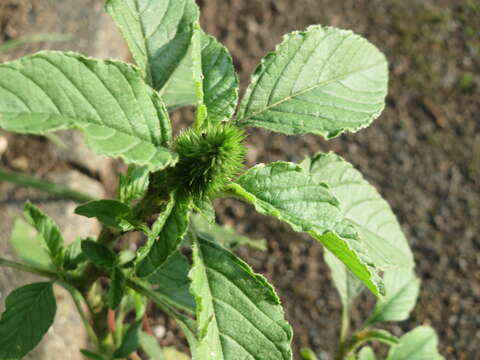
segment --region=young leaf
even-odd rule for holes
[[[190,360],[190,357],[186,354],[175,349],[176,348],[170,347],[165,347],[163,351],[164,351],[165,360]]]
[[[187,277],[191,267],[185,257],[178,251],[176,251],[161,265],[159,269],[152,274],[147,278],[150,283],[154,285],[158,285],[158,288],[155,288],[155,292],[159,294],[172,305],[183,310],[193,313],[195,313],[195,301],[189,290],[192,281]]]
[[[86,257],[91,261],[97,266],[101,268],[111,269],[116,266],[117,262],[116,255],[110,249],[105,246],[94,241],[88,240],[84,240],[81,244],[82,250]]]
[[[54,265],[61,268],[63,261],[63,254],[64,240],[58,227],[53,221],[52,219],[31,203],[27,202],[24,208],[24,214],[38,232],[42,237],[44,247],[46,248]]]
[[[198,347],[195,352],[197,360],[258,359],[268,360],[293,359],[290,347],[292,336],[292,330],[286,321],[278,298],[273,289],[262,276],[255,274],[249,266],[233,254],[214,243],[204,239],[200,235],[194,245],[193,254],[194,263],[190,276],[192,280],[192,286],[191,290],[195,297],[197,305],[197,325],[200,336]]]
[[[308,348],[305,348],[301,349],[301,354],[302,360],[318,360],[318,359],[313,351],[314,350],[312,350]]]
[[[163,352],[159,345],[157,340],[155,337],[144,332],[140,332],[138,337],[140,346],[149,358],[151,360],[167,360],[165,357]]]
[[[367,346],[368,347],[363,347],[358,354],[358,360],[376,360],[375,354],[371,348]]]
[[[19,216],[15,220],[10,238],[10,243],[16,255],[23,261],[32,265],[44,268],[52,268],[52,262],[45,248],[40,244],[44,241],[42,235],[38,234],[34,228]]]
[[[386,271],[384,275],[384,280],[386,291],[386,297],[378,301],[373,312],[367,321],[368,325],[380,322],[393,321],[401,321],[406,320],[416,303],[419,291],[420,283],[412,269],[399,269]]]
[[[332,153],[325,154],[319,153],[314,156],[303,161],[302,165],[314,180],[328,184],[333,194],[338,200],[343,217],[349,220],[355,227],[363,241],[372,260],[383,270],[403,268],[413,268],[414,262],[412,253],[395,215],[388,204],[381,196],[374,187],[365,180],[359,171],[341,157]]]
[[[20,359],[33,349],[41,340],[52,324],[55,317],[56,309],[56,304],[53,290],[52,283],[48,282],[42,283],[35,283],[18,288],[9,294],[6,299],[5,304],[6,309],[3,313],[0,319],[0,359]]]
[[[106,360],[104,357],[98,354],[91,351],[85,349],[81,349],[80,352],[87,358],[93,360]]]
[[[214,206],[213,208],[212,202],[208,199],[194,199],[193,202],[193,206],[197,213],[204,218],[207,222],[211,224],[215,223],[215,220],[216,216]]]
[[[175,70],[181,60],[187,53],[192,37],[194,24],[198,21],[199,11],[194,0],[166,0],[162,1],[154,0],[108,0],[106,6],[107,11],[113,18],[126,40],[134,58],[148,83],[158,90],[162,88]]]
[[[147,167],[139,167],[131,165],[128,169],[126,175],[120,175],[120,181],[118,191],[118,199],[125,204],[129,205],[135,200],[142,198],[145,194],[148,188],[149,184],[149,172]]]
[[[227,49],[213,37],[201,32],[200,40],[201,42],[201,72],[203,76],[203,82],[202,86],[203,94],[203,102],[208,110],[208,122],[219,122],[232,117],[238,101],[238,92],[239,82],[233,65],[233,61]],[[194,78],[191,73],[193,62],[192,45],[188,52],[161,92],[162,97],[170,110],[185,106],[192,105],[196,103]]]
[[[155,243],[166,222],[173,210],[176,202],[174,194],[171,194],[170,197],[164,206],[163,211],[159,214],[157,218],[149,230],[146,231],[147,237],[147,243],[137,251],[137,255],[136,262],[137,266],[148,254]]]
[[[191,207],[191,205],[188,201],[175,200],[175,204],[171,212],[166,219],[160,232],[157,240],[154,242],[145,258],[138,263],[137,270],[137,276],[142,277],[148,276],[158,269],[167,259],[170,255],[174,253],[181,242],[188,228],[188,218]]]
[[[123,297],[126,285],[126,280],[125,276],[120,268],[114,267],[111,273],[111,279],[109,291],[108,291],[106,300],[107,306],[111,309],[117,309]]]
[[[171,127],[166,110],[158,94],[148,87],[135,67],[118,61],[103,61],[86,58],[78,54],[50,51],[42,52],[0,65],[0,128],[14,132],[38,134],[69,128],[80,128],[85,132],[89,146],[100,155],[117,156],[129,163],[147,166],[151,170],[159,170],[175,163],[178,157],[166,148],[171,139]]]
[[[265,239],[252,239],[237,233],[231,228],[227,226],[221,226],[217,224],[211,224],[202,216],[198,214],[191,215],[191,225],[196,233],[200,232],[208,236],[212,237],[213,240],[221,244],[228,249],[234,249],[240,246],[248,246],[254,249],[265,251],[267,248]]]
[[[267,55],[254,73],[252,81],[241,104],[237,119],[240,125],[262,127],[287,134],[315,133],[330,139],[346,131],[356,131],[367,126],[382,112],[387,91],[388,73],[387,61],[382,53],[366,40],[350,31],[318,26],[311,26],[305,31],[288,34],[274,52]]]
[[[439,360],[444,358],[438,353],[437,347],[438,345],[438,339],[436,333],[432,328],[425,326],[420,326],[401,337],[399,344],[391,347],[388,355],[387,360]]]
[[[245,172],[238,180],[238,184],[230,185],[230,190],[237,196],[244,199],[254,205],[257,211],[264,214],[273,216],[289,224],[296,231],[306,232],[319,241],[345,264],[375,295],[379,296],[383,294],[383,285],[373,262],[368,256],[361,239],[357,235],[352,225],[342,216],[337,199],[332,195],[327,185],[312,178],[297,164],[278,162],[267,165],[258,165]]]
[[[96,218],[105,225],[125,231],[131,230],[135,227],[131,223],[132,213],[131,208],[120,201],[112,200],[100,200],[96,201],[92,201],[79,206],[75,209],[75,213],[90,218]]]
[[[133,352],[137,350],[140,345],[139,342],[139,335],[141,331],[142,320],[132,323],[126,332],[119,347],[114,354],[114,358],[126,358]]]
[[[67,270],[72,270],[76,269],[79,264],[87,260],[86,256],[82,251],[81,247],[82,239],[77,239],[67,246],[65,250],[63,267]]]

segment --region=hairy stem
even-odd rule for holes
[[[15,172],[7,171],[0,169],[0,181],[7,181],[23,187],[29,187],[55,195],[75,201],[81,203],[91,201],[95,199],[95,198],[87,194],[82,193],[71,189],[65,186],[53,183],[46,180],[34,177],[24,174]]]

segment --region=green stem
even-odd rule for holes
[[[88,305],[85,299],[81,293],[76,289],[70,285],[63,282],[58,283],[67,290],[71,295],[77,310],[80,316],[85,328],[90,341],[94,346],[98,348],[99,344],[98,338],[93,328],[90,323],[90,321],[87,316],[82,305],[84,304]]]
[[[29,187],[66,198],[80,203],[91,201],[96,199],[95,198],[87,194],[82,193],[71,189],[65,186],[53,183],[46,180],[30,176],[25,174],[8,171],[0,170],[0,181],[7,181],[16,184],[20,186]]]
[[[0,258],[0,266],[8,267],[17,270],[49,278],[54,280],[58,280],[58,275],[54,272],[47,270],[38,268],[30,265],[19,263],[2,258]]]
[[[336,360],[343,360],[348,353],[348,344],[349,346],[348,336],[350,328],[349,307],[347,306],[343,306],[342,309],[341,319],[340,340],[339,348],[337,353]]]
[[[168,304],[157,294],[136,281],[131,279],[127,279],[126,285],[140,294],[144,296],[152,301],[166,314],[177,321],[184,331],[184,332],[188,332],[187,337],[190,335],[195,334],[196,328],[193,320],[185,315],[181,314],[174,309]]]
[[[21,37],[17,39],[11,40],[4,43],[0,44],[0,53],[12,50],[20,46],[31,43],[40,42],[59,42],[68,40],[72,38],[72,35],[67,35],[55,33],[45,33],[41,34],[37,34]]]

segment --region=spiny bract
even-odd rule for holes
[[[174,170],[175,186],[193,198],[203,198],[213,196],[228,184],[241,171],[245,159],[246,151],[243,142],[245,138],[244,132],[236,126],[224,123],[207,126],[199,130],[195,129],[189,129],[181,133],[175,140],[174,149],[179,155],[179,161]]]

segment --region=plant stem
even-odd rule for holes
[[[70,285],[64,282],[58,283],[67,290],[71,295],[77,310],[85,327],[86,331],[91,343],[98,348],[99,344],[98,338],[93,328],[90,323],[90,321],[85,313],[84,309],[82,305],[83,303],[88,305],[85,299],[81,293],[76,289]]]
[[[66,198],[80,203],[91,201],[96,199],[95,198],[87,194],[82,193],[71,189],[65,186],[53,183],[46,180],[34,177],[24,174],[15,172],[7,171],[0,169],[0,181],[7,181],[16,184],[20,186],[29,187]]]
[[[41,34],[36,34],[22,37],[8,41],[4,43],[0,44],[0,53],[15,49],[16,48],[25,44],[33,43],[38,42],[59,42],[68,40],[72,38],[72,35],[67,35],[56,33],[45,33]]]
[[[193,334],[196,332],[195,326],[192,322],[193,320],[184,315],[179,313],[168,304],[157,294],[136,281],[131,279],[127,279],[126,284],[129,287],[152,301],[166,314],[177,321],[184,331],[186,330]]]
[[[38,268],[30,265],[19,263],[9,260],[2,258],[0,258],[0,266],[3,266],[12,268],[21,271],[26,272],[56,280],[58,279],[58,275],[54,272],[47,270]]]
[[[341,318],[340,341],[338,350],[336,360],[343,360],[348,353],[348,336],[350,328],[349,307],[344,305],[342,308]]]

